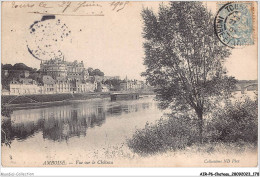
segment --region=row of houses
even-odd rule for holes
[[[41,94],[48,94],[71,93],[84,93],[97,91],[100,92],[109,92],[110,90],[114,90],[113,87],[114,86],[102,84],[96,77],[92,77],[90,76],[88,80],[69,80],[65,78],[59,77],[55,79],[47,75],[42,76],[40,83],[30,78],[26,77],[15,78],[11,81],[9,85],[9,89],[2,89],[2,95],[18,95]],[[147,89],[147,85],[143,81],[133,80],[124,79],[124,80],[120,82],[120,86],[119,87],[120,91],[135,91]]]
[[[42,77],[42,83],[37,83],[36,81],[29,78],[21,78],[11,81],[9,86],[11,90],[5,90],[7,89],[2,90],[2,94],[5,95],[17,95],[36,94],[47,94],[68,93],[79,93],[94,92],[97,88],[97,82],[89,82],[75,81],[77,80],[71,81],[59,79],[55,80],[50,76],[46,75]]]
[[[69,93],[77,93],[94,92],[97,88],[97,80],[94,76],[89,76],[88,72],[84,65],[83,61],[79,62],[76,60],[73,62],[69,62],[64,59],[53,59],[46,61],[41,61],[40,67],[39,71],[33,73],[26,70],[4,70],[2,80],[9,80],[5,85],[4,89],[2,86],[2,95],[13,95],[36,94],[46,94]],[[9,81],[11,77],[12,81]],[[6,85],[8,83],[8,88]]]

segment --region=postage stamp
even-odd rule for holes
[[[227,4],[219,3],[218,6],[219,9],[215,18],[214,27],[215,25],[215,32],[220,41],[225,45],[226,45],[232,48],[241,46],[252,45],[254,44],[254,40],[253,19],[253,4],[250,2],[232,2],[230,3],[225,3]]]

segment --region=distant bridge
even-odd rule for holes
[[[238,83],[236,85],[237,89],[236,87],[236,91],[241,91],[241,93],[245,93],[245,91],[257,91],[258,89],[258,85],[257,80],[252,80],[254,81],[249,80],[251,81],[238,81]]]

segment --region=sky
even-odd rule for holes
[[[142,37],[142,29],[143,25],[140,13],[145,6],[157,11],[160,2],[134,2],[118,4],[111,4],[111,2],[105,2],[81,4],[83,2],[59,2],[59,4],[54,2],[48,2],[40,4],[40,2],[3,2],[2,9],[2,52],[1,59],[4,64],[8,63],[13,64],[22,62],[31,67],[40,68],[40,61],[36,58],[61,57],[68,61],[75,61],[73,60],[83,61],[86,67],[98,68],[108,76],[120,76],[121,79],[126,78],[144,80],[140,75],[146,69],[143,64],[144,52],[142,46],[144,41]],[[257,44],[254,45],[232,50],[232,55],[226,60],[226,67],[229,75],[235,76],[238,79],[257,79]],[[60,23],[58,27],[51,24],[47,24],[47,21],[41,21],[43,14],[56,14],[56,18],[53,23]],[[203,3],[214,13],[216,12],[216,2],[207,2]],[[65,24],[68,35],[59,29]],[[35,20],[39,22],[34,24]],[[37,14],[31,12],[38,12]],[[48,43],[48,46],[44,45]]]

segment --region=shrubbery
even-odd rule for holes
[[[196,126],[196,121],[193,120],[187,117],[181,117],[179,118],[161,119],[154,125],[148,124],[148,122],[143,130],[137,130],[132,139],[128,141],[128,145],[134,152],[139,153],[151,154],[160,151],[164,151],[170,149],[182,149],[193,144],[198,136],[198,129]]]
[[[147,123],[144,129],[136,131],[132,138],[128,140],[128,147],[135,152],[141,154],[151,154],[168,150],[172,150],[183,149],[199,142],[198,121],[187,116],[175,117],[170,116],[168,119],[161,119],[154,124],[149,124]],[[248,99],[243,102],[237,102],[233,105],[226,106],[224,110],[217,110],[212,115],[211,119],[204,120],[203,139],[203,143],[210,143],[215,144],[219,142],[238,143],[244,142],[247,143],[257,144],[257,131],[258,133],[257,124],[257,100],[253,101]]]
[[[211,120],[209,120],[205,126],[205,134],[208,136],[204,138],[208,141],[235,142],[243,141],[250,143],[257,143],[258,127],[258,114],[257,99],[254,101],[247,99],[243,102],[237,102],[233,105],[229,105],[223,110],[215,112]]]

